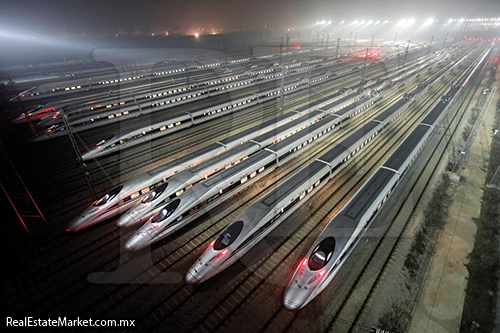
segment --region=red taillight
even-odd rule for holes
[[[321,277],[325,274],[326,270],[322,269],[324,270],[320,271],[319,276]]]
[[[218,254],[216,258],[218,258],[225,255],[228,251],[226,248],[225,250],[224,250]]]
[[[100,149],[102,146],[97,146],[96,149]]]

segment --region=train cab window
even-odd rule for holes
[[[118,186],[104,196],[96,202],[95,201],[94,206],[100,206],[106,203],[113,198],[120,192],[123,187],[124,186]]]
[[[158,223],[164,220],[174,213],[180,203],[180,199],[175,199],[166,205],[164,209],[163,209],[157,214],[152,218],[151,223]]]
[[[237,221],[226,228],[219,236],[216,240],[214,244],[214,250],[218,251],[224,249],[235,241],[239,235],[242,229],[244,224],[243,221]]]
[[[147,203],[152,201],[158,198],[164,191],[167,188],[168,184],[169,183],[165,183],[161,185],[161,186],[154,190],[149,193],[142,201],[142,203]]]
[[[309,259],[309,268],[314,271],[318,270],[324,267],[328,263],[332,256],[335,248],[335,240],[332,236],[324,239],[321,243],[316,246]]]

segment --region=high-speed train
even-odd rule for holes
[[[355,111],[340,111],[365,95],[364,82],[347,89],[354,92],[346,96],[343,91],[332,94],[328,100],[324,98],[311,107],[305,106],[295,110],[302,113],[304,110],[317,109],[304,116],[282,125],[274,130],[265,133],[231,150],[218,155],[195,166],[177,174],[168,180],[168,185],[157,190],[150,194],[121,217],[117,222],[117,226],[126,227],[145,222],[153,215],[162,209],[163,204],[167,202],[202,180],[214,175],[228,167],[237,163],[257,152],[311,125],[335,111],[336,117],[344,121],[349,119],[351,115],[356,115]],[[375,83],[371,88],[381,84]]]
[[[233,101],[186,113],[150,125],[146,128],[143,127],[122,132],[111,137],[100,143],[88,151],[82,154],[82,159],[87,160],[103,156],[150,140],[195,125],[226,115],[263,102],[277,98],[281,93],[281,89],[277,88],[234,100]],[[307,82],[298,82],[287,85],[284,90],[284,94],[306,88],[309,84],[313,85],[321,83],[329,79],[330,75],[324,75]]]
[[[351,105],[355,100],[360,100],[365,94],[382,85],[385,79],[376,78],[373,84],[369,85],[366,91],[363,87],[364,81],[346,90],[354,92],[345,97],[342,92],[335,93],[332,98],[326,101],[318,101],[322,106],[306,116],[283,125],[275,131],[266,133],[247,142],[236,149],[219,155],[182,172],[169,179],[168,189],[163,187],[150,194],[121,217],[117,222],[117,226],[126,227],[145,222],[153,215],[162,209],[163,204],[174,198],[184,190],[190,188],[198,182],[211,176],[224,169],[228,163],[245,158],[275,142],[279,135],[278,131],[287,131],[292,127],[294,133],[306,127],[306,124],[313,124],[314,120],[318,120],[333,112],[344,122],[350,119],[353,115],[357,115],[356,108],[363,110],[361,105]],[[365,105],[369,105],[376,100],[382,98],[396,88],[383,87],[367,99],[362,101]],[[421,67],[420,71],[425,70]]]
[[[210,178],[195,185],[189,190],[159,206],[156,213],[124,244],[124,250],[139,250],[175,232],[211,208],[239,192],[264,175],[311,146],[311,144],[327,137],[337,129],[345,121],[365,110],[382,96],[374,90],[372,96],[366,96],[366,100],[360,99],[358,103],[352,104],[320,120],[301,131],[296,133],[285,139],[272,145],[267,148]],[[386,96],[391,92],[395,91],[396,87],[390,86],[382,95]]]
[[[137,203],[151,191],[161,191],[159,187],[175,174],[228,150],[238,146],[256,137],[307,114],[322,106],[328,105],[330,99],[338,100],[338,94],[333,94],[335,95],[326,97],[313,106],[306,106],[280,116],[236,134],[220,141],[176,159],[137,176],[112,190],[99,200],[94,203],[88,208],[68,224],[67,231],[78,231],[107,219],[127,210]]]
[[[44,105],[40,105],[35,108],[22,113],[16,118],[11,122],[18,124],[28,122],[28,117],[30,121],[36,121],[41,119],[47,116],[48,115],[55,115],[59,114],[58,107],[56,106],[51,107],[47,107]]]
[[[453,100],[459,96],[461,90],[480,66],[485,65],[483,61],[491,49],[489,49],[464,73],[403,142],[396,150],[357,192],[329,223],[299,264],[293,276],[284,293],[284,307],[289,310],[299,310],[305,306],[327,287],[361,238],[409,168],[447,111]]]
[[[194,189],[201,188],[191,181],[197,172],[200,180],[203,172],[198,172],[198,167],[193,170],[186,170],[184,175],[173,182],[174,186],[170,187],[170,191],[157,191],[124,215],[118,223],[121,226],[144,222],[148,218],[163,211],[170,201],[177,197],[176,192],[182,193],[184,206],[180,207],[175,215],[183,215],[183,209],[187,207],[195,213],[183,220],[181,225],[176,223],[176,229],[190,221],[207,209],[218,204],[221,200],[212,200],[209,205],[202,205],[203,200],[190,190],[191,197],[180,189],[184,187],[191,189],[194,185]],[[329,108],[325,106],[318,110],[327,114],[335,111],[332,118],[319,120],[316,124],[307,130],[314,131],[314,126],[324,127],[323,123],[333,122],[332,128],[324,129],[325,134],[340,124],[344,123],[377,101],[395,91],[398,87],[390,85],[382,87],[378,90],[370,90],[381,84],[379,80],[375,80],[366,92],[371,91],[369,95],[359,97],[356,103],[349,102],[343,104],[341,100],[337,105],[332,104]],[[258,174],[254,174],[251,178],[258,179],[254,176],[261,176],[264,169],[268,172],[288,158],[307,144],[302,137],[311,134],[307,131],[285,139],[281,142],[267,148],[254,156],[249,157],[245,165],[249,163],[249,168],[261,170]],[[168,228],[169,224],[167,220],[160,229],[160,224],[153,225],[153,229],[159,235],[150,239],[146,237],[134,237],[127,244],[127,249],[138,249],[166,236],[171,231],[160,232],[163,228]],[[400,80],[403,84],[431,66],[432,62],[413,72],[413,76]],[[219,177],[222,188],[226,188],[232,181],[226,179],[224,175],[228,171],[221,171],[223,175]],[[323,134],[320,130],[317,134],[308,138],[309,143],[321,137]],[[230,185],[230,192],[240,191],[245,187]],[[233,169],[228,177],[234,177],[232,172],[242,167],[243,163]],[[202,209],[195,208],[201,204]],[[227,194],[221,197],[228,198]],[[270,163],[265,162],[269,159]],[[176,217],[172,215],[171,219]]]
[[[347,165],[352,156],[367,148],[379,134],[383,130],[406,110],[416,98],[426,90],[427,84],[421,84],[410,93],[405,93],[401,99],[382,112],[348,137],[252,205],[239,215],[224,229],[186,274],[186,283],[200,283],[212,277],[231,265],[240,258],[304,202],[306,198],[310,197]],[[425,82],[434,82],[438,79],[433,76]],[[442,76],[448,71],[441,71]]]
[[[144,113],[153,106],[166,105],[172,106],[192,101],[195,98],[202,98],[211,97],[232,90],[243,88],[258,81],[275,79],[285,74],[283,72],[273,73],[275,68],[260,68],[256,65],[257,69],[236,73],[215,73],[200,79],[192,76],[188,83],[185,78],[177,79],[181,81],[168,84],[164,82],[151,82],[148,86],[142,85],[134,88],[122,89],[122,93],[111,96],[104,94],[91,100],[80,107],[74,106],[66,107],[64,111],[68,118],[70,125],[86,122],[88,117],[94,120],[94,126],[99,121],[130,115],[136,109]],[[295,75],[299,72],[309,70],[312,65],[294,68],[299,65],[315,62],[313,60],[293,63],[284,66],[286,75]],[[40,125],[48,127],[62,122],[61,117],[48,117],[41,120]],[[331,65],[335,62],[322,62],[323,66]],[[264,73],[272,73],[268,76]]]
[[[68,224],[67,231],[77,231],[100,222],[116,215],[130,208],[149,192],[158,188],[169,178],[176,173],[195,165],[203,161],[228,149],[238,145],[280,125],[296,118],[298,114],[302,115],[313,111],[314,107],[304,107],[299,112],[289,113],[255,127],[243,132],[243,136],[237,134],[219,142],[165,164],[131,179],[120,186],[114,189],[92,205]],[[325,106],[326,100],[322,100],[315,106],[320,107]],[[339,95],[333,97],[337,99]]]
[[[148,199],[132,212],[140,214],[141,211],[151,211],[152,205],[148,205],[150,199],[157,202],[152,213],[157,212],[126,244],[125,249],[130,250],[137,250],[167,236],[192,220],[208,209],[213,207],[229,197],[229,195],[242,190],[245,186],[239,186],[247,180],[233,183],[232,178],[238,175],[233,173],[242,168],[248,168],[258,170],[253,173],[250,178],[262,175],[263,170],[269,171],[277,166],[307,144],[301,136],[308,135],[307,130],[305,134],[301,132],[269,147],[236,166],[230,171],[223,171],[212,179],[199,183],[205,186],[213,182],[212,187],[208,192],[200,185],[183,183],[190,188],[189,192],[181,193],[177,198],[182,200],[182,204],[169,214],[162,217],[161,221],[157,221],[157,217],[163,214],[176,196],[170,192],[164,196],[164,200],[159,200],[152,197]],[[384,87],[381,93],[374,91],[366,100],[360,99],[358,104],[350,105],[344,109],[338,109],[333,115],[333,126],[324,130],[325,134],[340,124],[364,110],[376,101],[392,92],[397,87]],[[211,198],[207,206],[205,198],[213,191],[219,199]],[[324,134],[320,132],[308,139],[309,143],[318,139]],[[133,214],[125,218],[123,223],[130,224]],[[316,126],[323,126],[319,123],[331,121],[332,118],[320,120]],[[176,218],[180,219],[174,223],[170,223]],[[187,175],[193,176],[188,171]]]
[[[165,96],[165,92],[160,99],[144,102],[137,104],[131,103],[127,106],[121,105],[119,110],[110,113],[106,111],[97,113],[93,112],[73,119],[68,123],[72,126],[72,131],[77,132],[119,121],[123,119],[169,109],[173,104],[178,105],[189,102],[196,98],[207,97],[214,95],[214,91],[209,90],[218,89],[218,93],[226,92],[227,89],[233,89],[245,85],[250,84],[257,79],[249,78],[245,78],[235,85],[234,83],[226,83],[221,87],[205,88],[195,91],[188,91],[176,96]],[[210,112],[213,114],[218,113],[227,114],[226,110],[235,111],[238,107],[250,102],[259,103],[268,100],[270,97],[277,98],[281,91],[279,87],[254,94],[250,94],[240,98],[236,101],[223,103],[221,105],[195,111],[172,117],[157,124],[153,124],[150,128],[141,130],[140,132],[159,131],[166,125],[167,130],[186,123],[193,124],[205,117]],[[359,70],[359,64],[341,69],[333,73],[328,73],[318,76],[311,80],[305,79],[299,82],[288,83],[285,87],[284,91],[286,95],[292,90],[318,84],[328,79],[332,79],[336,76],[351,72],[356,69]],[[67,134],[64,124],[60,121],[46,128],[45,131],[33,137],[31,140],[35,142],[57,137]],[[262,80],[275,79],[280,75],[269,75]],[[96,152],[102,154],[103,150]]]
[[[203,109],[191,112],[178,116],[150,125],[146,128],[142,127],[122,132],[99,142],[92,148],[88,151],[82,154],[82,159],[87,160],[99,157],[146,142],[150,140],[217,117],[275,98],[280,95],[280,89],[273,89],[258,94],[245,97],[229,102]],[[301,89],[309,86],[319,84],[334,77],[359,71],[359,67],[356,66],[343,69],[333,74],[326,73],[309,80],[288,85],[284,89],[285,95],[293,90]],[[423,62],[429,57],[423,57],[416,60],[414,66]],[[410,71],[410,66],[408,66],[406,71]]]
[[[171,200],[204,179],[207,179],[228,167],[238,163],[275,142],[296,132],[303,129],[326,116],[329,112],[319,111],[314,111],[304,116],[282,125],[274,130],[265,133],[232,149],[224,152],[197,165],[180,172],[173,176],[159,188],[153,191],[139,203],[123,215],[115,224],[119,227],[129,227],[140,223],[144,223],[161,208],[162,204]]]

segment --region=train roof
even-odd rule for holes
[[[434,125],[434,124],[436,120],[441,114],[446,107],[448,103],[445,103],[441,101],[425,116],[421,123],[430,125]]]
[[[295,110],[299,112],[302,112],[312,107],[312,105],[316,105],[327,102],[329,100],[343,94],[344,93],[336,92],[320,99],[315,101],[314,103],[309,103],[296,109]]]
[[[380,194],[384,189],[394,175],[393,171],[385,169],[379,169],[362,188],[360,192],[357,193],[345,208],[342,215],[350,218],[354,220],[359,220],[364,213],[365,213],[367,209]]]
[[[319,121],[302,130],[291,136],[281,141],[274,144],[267,148],[273,151],[277,152],[281,149],[287,147],[290,143],[296,141],[301,139],[299,138],[305,137],[309,135],[313,132],[325,126],[327,121],[332,121],[338,118],[330,115]]]
[[[146,172],[148,175],[153,176],[166,170],[170,168],[174,165],[182,164],[193,159],[193,154],[196,154],[198,156],[203,155],[222,148],[221,144],[213,143],[196,151],[180,157],[176,158],[171,161],[166,163],[151,170]]]
[[[386,167],[397,170],[401,167],[418,143],[425,135],[430,129],[430,127],[425,125],[419,124],[405,140],[398,147],[391,155],[386,161],[383,165]]]
[[[228,143],[233,141],[237,141],[256,131],[259,128],[264,128],[272,125],[290,117],[293,114],[287,113],[284,114],[279,116],[279,117],[271,119],[258,125],[252,127],[219,141],[220,142],[224,144],[228,144]]]
[[[229,156],[234,155],[240,154],[246,150],[256,145],[255,143],[251,142],[246,142],[239,145],[222,153],[212,157],[188,169],[191,173],[195,173],[199,172],[204,169],[211,166],[211,165],[218,164]]]
[[[315,174],[323,168],[327,166],[323,163],[317,161],[313,161],[313,162],[304,168],[294,175],[284,183],[266,195],[261,201],[265,205],[268,207],[272,207],[276,205],[277,201],[288,196],[291,192],[295,191],[298,184],[302,184],[311,177],[311,175]]]
[[[374,121],[370,121],[362,127],[357,130],[327,152],[319,157],[318,159],[329,163],[333,162],[337,158],[347,151],[347,147],[351,147],[354,143],[363,138],[366,134],[371,132],[375,128],[380,124]]]

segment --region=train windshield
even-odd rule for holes
[[[334,251],[335,247],[335,239],[332,237],[328,237],[323,240],[314,250],[310,257],[309,264],[309,268],[314,271],[323,268],[329,261]]]
[[[214,244],[214,250],[218,250],[217,251],[221,250],[225,248],[234,242],[240,233],[243,227],[243,221],[237,221],[226,228],[226,230],[220,234]]]
[[[112,199],[120,192],[123,187],[124,186],[119,186],[117,187],[108,193],[96,202],[95,201],[94,206],[100,206],[106,203]]]
[[[165,183],[161,185],[161,186],[154,190],[149,193],[142,201],[142,203],[147,203],[152,201],[158,198],[164,191],[167,188],[168,184],[169,183]]]
[[[157,214],[152,218],[151,223],[158,223],[164,220],[174,213],[180,203],[180,199],[175,199],[169,203]]]

